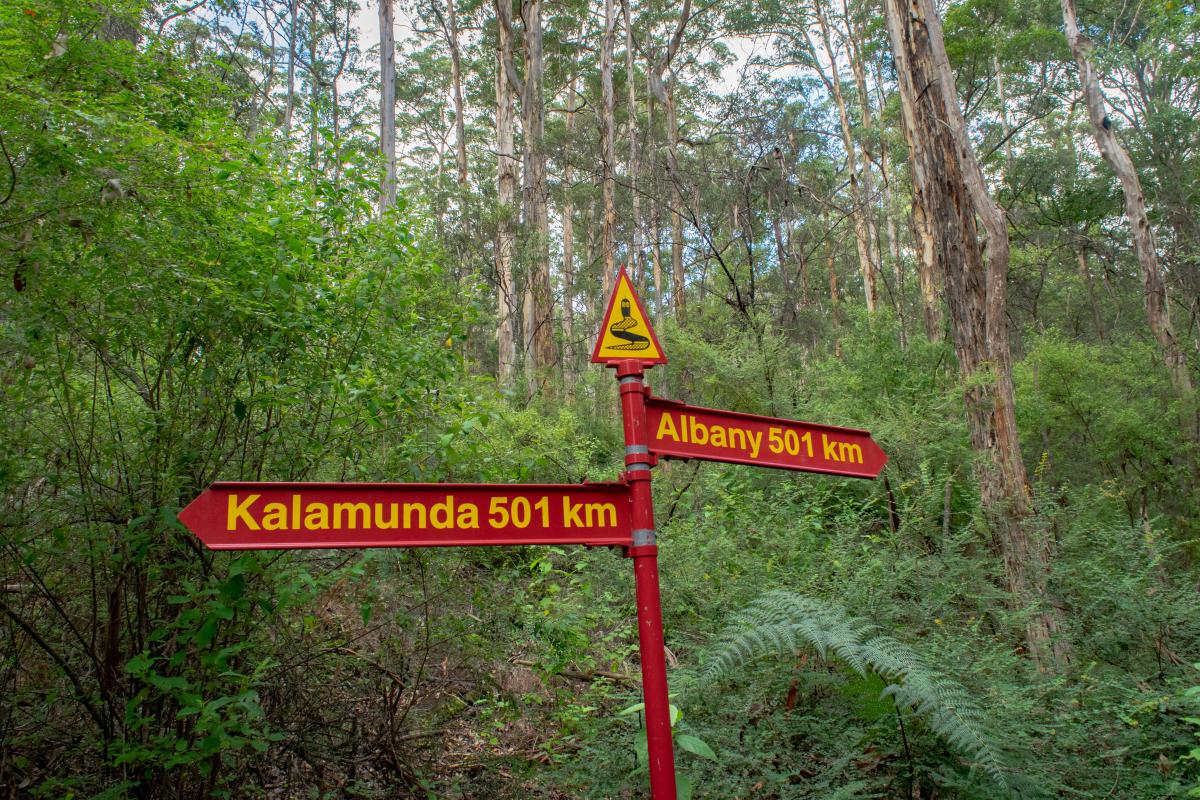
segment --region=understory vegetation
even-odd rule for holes
[[[1003,369],[993,360],[964,377],[949,315],[929,329],[889,39],[871,3],[813,3],[803,13],[769,3],[714,2],[689,18],[669,3],[633,4],[630,74],[617,67],[619,138],[618,223],[604,253],[600,43],[605,9],[574,2],[546,6],[550,242],[497,193],[495,131],[496,7],[420,2],[405,8],[414,37],[398,55],[399,198],[381,209],[376,50],[359,40],[359,6],[339,0],[190,4],[29,2],[0,4],[0,797],[19,798],[631,798],[648,796],[632,562],[612,548],[554,547],[212,552],[175,515],[213,480],[564,483],[618,480],[625,456],[613,373],[585,362],[604,306],[605,262],[627,260],[670,362],[647,373],[656,395],[709,407],[868,429],[890,458],[876,482],[704,462],[663,461],[653,471],[665,628],[680,783],[691,798],[1158,798],[1200,796],[1200,515],[1196,407],[1147,324],[1145,295],[1116,180],[1089,141],[1055,4],[967,1],[945,10],[946,41],[990,184],[1006,210],[1012,245],[1007,312],[1018,445],[1027,468],[1025,532],[1045,545],[1044,590],[1028,603],[1016,600],[964,398]],[[1129,10],[1081,8],[1108,74],[1150,80],[1149,106],[1114,100],[1147,188],[1185,373],[1198,377],[1197,9],[1157,0]],[[849,94],[872,89],[847,123],[891,194],[860,198],[841,138],[830,67]],[[852,229],[859,204],[873,214],[880,295],[868,307]],[[554,265],[551,318],[513,311],[534,301],[539,246]],[[775,43],[730,80],[731,44],[777,30]],[[832,62],[803,38],[820,8],[837,15]],[[1038,614],[1054,618],[1057,661],[1037,656],[1027,630]],[[506,226],[514,231],[510,312],[497,262]],[[672,211],[679,219],[681,282],[671,283]],[[545,323],[554,362],[536,362],[534,329]],[[517,352],[506,375],[501,319]],[[671,91],[670,131],[656,90]],[[1007,102],[992,89],[997,72],[1009,80]],[[849,58],[869,68],[858,87]],[[643,154],[625,164],[630,137]]]

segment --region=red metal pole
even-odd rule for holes
[[[651,792],[652,800],[677,800],[664,644],[650,471],[653,462],[649,453],[645,401],[644,367],[640,361],[622,361],[616,365],[626,446],[626,478],[629,483],[632,502],[633,545],[627,552],[634,562],[641,665]]]

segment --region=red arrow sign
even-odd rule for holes
[[[532,485],[362,483],[279,483],[223,482],[214,484],[179,513],[179,520],[211,549],[260,549],[557,544],[631,545],[630,493],[626,484]]]
[[[886,463],[887,456],[872,439],[869,431],[795,421],[691,406],[678,402],[650,397],[646,402],[650,444],[649,449],[653,454],[681,458],[690,458],[875,479]]]

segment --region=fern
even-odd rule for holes
[[[763,595],[736,616],[710,652],[701,677],[705,685],[726,676],[737,667],[767,654],[790,654],[805,646],[812,646],[823,659],[829,659],[831,652],[864,677],[872,671],[890,682],[882,694],[924,718],[930,729],[954,747],[967,752],[994,781],[1008,790],[1003,750],[990,732],[984,712],[960,683],[929,665],[906,644],[879,632],[875,625],[832,603],[779,589]]]

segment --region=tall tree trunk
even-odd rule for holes
[[[555,361],[549,255],[549,228],[544,131],[542,0],[522,0],[521,11],[523,25],[524,63],[524,90],[522,100],[522,116],[524,139],[523,182],[523,217],[530,243],[526,250],[530,255],[524,307],[524,333],[531,359],[526,359],[528,391],[531,396],[549,391],[549,372]]]
[[[351,11],[348,7],[345,11],[345,19],[342,28],[344,32],[344,40],[338,39],[339,62],[330,82],[332,98],[334,174],[333,178],[335,190],[340,187],[342,171],[341,118],[340,99],[340,80],[345,71],[350,50],[352,28],[350,15]],[[333,33],[336,40],[338,36],[335,22]],[[340,230],[340,226],[334,229]]]
[[[1130,226],[1134,249],[1142,273],[1148,321],[1176,390],[1183,397],[1191,399],[1194,388],[1184,349],[1180,345],[1171,325],[1168,300],[1159,263],[1154,234],[1147,215],[1141,183],[1130,157],[1111,129],[1097,75],[1089,57],[1089,43],[1085,42],[1080,33],[1073,0],[1060,0],[1067,38],[1079,68],[1081,85],[1095,141],[1103,157],[1117,175],[1124,195],[1126,215]],[[1189,421],[1187,426],[1194,437],[1197,433],[1194,421]]]
[[[1087,252],[1081,244],[1076,250],[1076,258],[1080,276],[1087,290],[1088,295],[1098,339],[1103,342],[1107,339],[1107,334],[1100,308],[1089,264]]]
[[[819,0],[814,5],[824,48],[830,63],[830,75],[825,80],[837,107],[844,146],[846,150],[851,202],[856,246],[863,283],[867,312],[873,313],[877,310],[878,294],[875,269],[871,256],[871,237],[868,210],[858,172],[857,145],[851,126],[847,106],[842,88],[836,54],[832,48],[827,20]]]
[[[615,271],[614,257],[616,216],[615,205],[615,103],[613,81],[613,66],[616,18],[613,0],[604,0],[605,25],[602,38],[600,59],[602,104],[600,121],[603,219],[602,230],[602,292],[605,297],[609,295]]]
[[[892,149],[888,144],[887,137],[880,136],[880,197],[884,222],[884,232],[887,236],[888,257],[892,262],[892,275],[895,282],[895,294],[896,316],[900,321],[901,329],[904,329],[905,310],[905,264],[900,252],[900,236],[896,227],[896,221],[893,209],[892,182],[893,177],[892,160]],[[887,108],[888,98],[883,89],[882,65],[877,64],[875,70],[875,89],[877,101],[881,108]],[[941,330],[941,323],[939,319],[933,330]],[[934,312],[938,311],[936,304],[938,298],[934,295]],[[926,336],[930,332],[926,328]]]
[[[287,92],[283,123],[285,143],[289,139],[293,123],[295,104],[296,48],[297,17],[298,13],[297,8],[299,0],[291,0],[289,7],[288,56]],[[381,16],[383,11],[381,6]]]
[[[691,17],[691,0],[684,0],[678,22],[663,56],[652,63],[648,76],[651,97],[657,98],[665,107],[668,144],[667,174],[671,185],[672,271],[672,305],[677,322],[683,323],[686,313],[683,259],[683,228],[681,211],[683,202],[682,179],[678,167],[678,153],[679,133],[675,93],[675,72],[671,65],[681,45],[684,32]],[[669,89],[663,82],[663,75],[669,68],[671,72]]]
[[[468,177],[465,130],[464,105],[461,70],[461,52],[455,0],[446,0],[446,15],[443,25],[446,35],[451,57],[451,78],[455,119],[457,181],[460,186],[465,185]],[[437,5],[437,0],[433,0],[434,11],[441,17],[440,10]]]
[[[657,155],[657,148],[654,143],[655,130],[654,117],[654,108],[655,96],[652,90],[652,71],[647,70],[647,130],[650,174],[653,182],[653,197],[656,198],[651,208],[651,228],[652,244],[651,253],[655,291],[654,310],[654,323],[661,328],[663,323],[664,307],[664,290],[661,251],[661,202],[659,201],[661,185]]]
[[[379,13],[381,81],[380,100],[380,144],[384,167],[378,210],[381,214],[395,204],[397,187],[395,121],[395,79],[396,75],[395,60],[393,0],[380,0]],[[292,79],[289,68],[289,84]]]
[[[808,279],[806,259],[802,246],[798,248],[795,241],[795,229],[793,208],[791,204],[789,178],[782,149],[775,146],[773,155],[778,171],[778,185],[783,196],[781,214],[786,240],[785,250],[790,261],[794,262],[796,272],[794,277],[785,277],[784,284],[789,311],[786,317],[794,320],[808,301]],[[787,271],[791,266],[781,261],[781,268]],[[799,294],[795,291],[797,282],[800,286]]]
[[[851,15],[848,3],[843,0],[843,16],[847,33],[848,59],[852,69],[859,98],[859,105],[862,118],[862,128],[858,140],[863,158],[861,187],[867,222],[871,258],[879,276],[884,276],[882,249],[878,232],[876,198],[872,166],[877,163],[872,150],[872,132],[875,126],[873,112],[867,87],[865,67],[861,51],[862,32]],[[897,292],[896,312],[899,319],[903,320],[902,305]],[[882,155],[878,165],[883,173]]]
[[[595,194],[596,185],[594,178],[587,209],[584,215],[583,265],[588,266],[593,265],[599,260],[597,254],[597,230],[598,206]],[[576,282],[587,287],[583,294],[587,318],[592,320],[593,324],[599,325],[600,304],[607,301],[607,297],[600,297],[593,281],[577,281]]]
[[[318,34],[315,16],[310,18],[308,47],[309,53],[309,85],[310,89],[309,100],[310,121],[309,136],[309,163],[313,170],[318,169],[320,158],[320,133],[319,126],[320,104],[320,94],[323,82],[321,76],[320,63],[317,58]]]
[[[919,284],[922,301],[924,327],[928,341],[937,342],[941,340],[943,322],[937,281],[938,267],[934,231],[918,193],[914,189],[911,208],[911,221],[915,246]]]
[[[674,93],[675,82],[673,78],[667,92],[665,105],[667,132],[669,138],[668,169],[671,187],[671,206],[670,210],[672,237],[671,257],[672,265],[672,304],[676,322],[682,325],[686,316],[685,277],[683,261],[684,241],[682,211],[683,198],[681,181],[682,177],[678,169],[678,150],[679,134]]]
[[[501,386],[509,388],[512,384],[516,360],[516,348],[514,319],[516,314],[515,291],[512,267],[515,237],[513,229],[514,205],[517,180],[514,135],[514,112],[513,89],[506,75],[506,66],[511,66],[513,47],[511,27],[500,23],[498,30],[496,84],[496,132],[498,212],[495,252],[498,326],[497,331],[498,381]],[[498,0],[499,5],[509,0]]]
[[[839,320],[840,314],[840,294],[838,286],[838,279],[836,265],[836,259],[831,227],[827,211],[822,211],[823,228],[827,233],[825,245],[826,262],[831,312],[830,317],[836,324]]]
[[[563,176],[564,196],[562,215],[562,317],[563,343],[563,369],[565,393],[569,399],[572,395],[572,383],[571,378],[574,368],[574,224],[573,169],[569,153],[575,129],[577,77],[573,74],[569,84],[566,105],[566,145],[569,154],[564,160]]]
[[[767,205],[767,212],[770,219],[776,250],[776,258],[780,277],[783,284],[783,293],[784,301],[780,316],[780,325],[786,329],[794,323],[796,314],[796,306],[794,302],[794,293],[791,282],[790,261],[787,244],[784,234],[783,214],[775,208],[774,192],[769,188],[766,193]]]
[[[981,457],[975,462],[982,504],[1004,564],[1006,581],[1014,607],[1026,615],[1025,642],[1030,655],[1041,669],[1063,668],[1068,661],[1065,645],[1055,637],[1059,626],[1048,597],[1049,543],[1046,534],[1031,523],[1031,505],[1015,420],[1006,306],[1009,246],[1006,222],[1002,212],[989,195],[965,127],[933,0],[885,0],[887,22],[896,68],[916,193],[933,235],[935,260],[943,272],[956,352],[966,388],[965,402],[972,449]],[[987,235],[986,255],[976,224],[977,217]]]
[[[904,272],[900,249],[900,244],[892,208],[891,180],[893,176],[891,166],[890,149],[886,141],[880,141],[881,198],[884,218],[886,222],[885,231],[889,257],[892,262],[894,278],[896,282],[898,294],[903,294]]]
[[[996,74],[996,84],[999,101],[999,109],[1002,128],[1003,146],[1005,158],[1004,162],[1006,171],[1010,168],[1013,160],[1011,137],[1011,128],[1007,109],[1008,105],[1006,91],[1000,62],[997,55],[993,55],[993,67]]]
[[[632,207],[630,258],[634,263],[630,266],[635,269],[635,279],[640,291],[644,291],[645,285],[646,260],[642,245],[643,225],[639,188],[640,154],[638,135],[634,50],[632,24],[631,0],[621,0],[625,26],[625,53],[629,150],[628,174]]]

